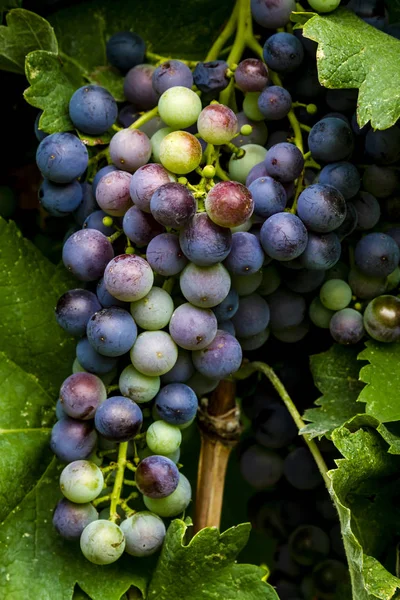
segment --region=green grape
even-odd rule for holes
[[[178,429],[182,430],[181,431],[186,429],[189,428],[196,419],[196,414],[191,420],[185,423],[177,425]]]
[[[63,494],[70,501],[76,503],[87,503],[92,501],[100,495],[104,485],[104,480],[102,472],[95,463],[85,460],[79,460],[69,463],[63,470],[60,476],[60,487]]]
[[[158,102],[158,108],[161,119],[170,127],[176,130],[183,129],[192,125],[196,122],[202,110],[202,104],[198,95],[190,89],[180,86],[175,86],[166,90],[161,96]]]
[[[258,293],[263,296],[266,296],[276,291],[279,287],[281,283],[281,278],[278,270],[274,264],[270,264],[262,272],[262,281],[260,285],[257,290]]]
[[[400,339],[400,300],[397,296],[383,295],[372,300],[367,306],[364,313],[364,326],[370,336],[375,340],[382,342],[398,342]]]
[[[162,517],[175,517],[184,511],[190,503],[192,491],[191,490],[191,486],[187,478],[180,472],[180,476],[178,485],[174,492],[165,498],[154,499],[146,496],[143,497],[144,504],[150,511]]]
[[[156,396],[160,388],[160,376],[151,376],[145,375],[136,370],[132,365],[128,365],[121,373],[119,380],[119,387],[122,394],[139,404],[148,402]]]
[[[242,224],[235,227],[231,227],[230,229],[232,233],[241,232],[247,232],[251,229],[252,225],[251,219],[249,219],[243,223]]]
[[[240,148],[246,153],[238,159],[234,153],[230,158],[228,167],[230,178],[244,184],[251,169],[257,164],[264,161],[267,151],[264,147],[256,144],[246,144]]]
[[[80,545],[82,552],[87,559],[91,562],[98,565],[104,565],[113,563],[122,555],[125,549],[125,537],[120,527],[114,523],[108,520],[97,520],[86,526],[82,533],[80,540]]]
[[[387,285],[386,289],[388,290],[386,291],[391,291],[395,289],[399,285],[400,281],[400,268],[396,266],[396,268],[393,272],[389,274],[386,280]]]
[[[169,454],[175,452],[180,446],[182,439],[182,434],[178,427],[169,424],[161,420],[158,420],[150,425],[146,433],[146,441],[147,445],[153,453],[161,455]]]
[[[154,162],[161,163],[160,156],[160,148],[162,140],[170,133],[173,131],[170,127],[164,127],[153,134],[150,140],[152,149],[152,157]]]
[[[126,552],[131,555],[140,557],[154,554],[161,546],[165,538],[166,530],[164,523],[160,517],[147,511],[140,511],[121,522],[121,529],[124,534],[126,542]]]
[[[237,292],[239,296],[246,296],[251,294],[257,290],[261,284],[263,279],[263,274],[261,270],[251,275],[231,275],[231,282],[232,286]]]
[[[265,118],[261,112],[258,107],[258,99],[260,95],[260,92],[248,92],[245,96],[243,103],[243,111],[248,118],[254,121],[263,121]]]
[[[311,303],[309,309],[309,315],[310,319],[317,327],[325,329],[329,329],[330,323],[332,317],[336,311],[330,310],[323,305],[319,297],[315,297]]]
[[[196,137],[188,132],[180,131],[174,131],[170,133],[161,141],[159,155],[161,164],[168,170],[179,175],[184,175],[196,169],[200,164],[202,156],[202,148],[200,143]]]
[[[325,13],[330,12],[334,10],[339,6],[340,2],[340,0],[308,0],[308,2],[312,8],[318,12],[323,13]]]
[[[323,284],[320,291],[320,299],[323,305],[327,308],[334,311],[340,310],[348,306],[351,301],[352,295],[351,287],[344,281],[339,279],[331,279]]]
[[[164,290],[158,287],[153,287],[145,297],[137,301],[131,303],[130,307],[130,311],[137,325],[146,330],[156,330],[163,329],[169,322],[174,309],[173,301],[170,295]]]

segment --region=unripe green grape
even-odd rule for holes
[[[336,311],[330,310],[323,305],[319,297],[315,297],[311,303],[309,309],[309,316],[314,325],[320,328],[329,329],[330,321],[335,312]]]
[[[98,497],[102,490],[104,485],[104,480],[102,472],[95,463],[85,460],[78,460],[67,465],[63,470],[60,476],[60,487],[63,494],[70,501],[78,504],[91,502]]]
[[[268,151],[262,146],[255,144],[247,144],[240,147],[245,153],[241,158],[237,158],[235,154],[231,156],[228,167],[229,174],[232,179],[241,183],[245,184],[247,176],[252,168],[257,164],[264,161]]]
[[[200,164],[202,156],[202,148],[200,143],[197,138],[188,132],[180,131],[174,131],[166,136],[161,142],[159,154],[160,160],[163,166],[168,170],[179,175],[184,175],[196,169]]]
[[[308,2],[312,8],[318,12],[323,13],[325,13],[330,12],[334,10],[339,6],[340,2],[340,0],[308,0]]]
[[[250,275],[239,275],[231,274],[231,282],[232,286],[237,292],[239,296],[246,296],[251,294],[256,291],[262,282],[263,276],[262,270]]]
[[[261,112],[258,107],[258,99],[260,95],[260,92],[248,92],[245,96],[243,103],[243,111],[248,118],[254,121],[263,121],[265,118]]]
[[[317,106],[314,104],[308,104],[306,108],[307,113],[311,115],[313,115],[317,113]]]
[[[391,291],[393,290],[399,285],[400,281],[400,268],[396,266],[396,268],[393,272],[389,274],[386,280],[387,284],[387,288],[386,286],[387,291]]]
[[[240,130],[241,135],[248,136],[253,132],[253,128],[251,125],[247,124],[246,124],[242,126]]]
[[[151,376],[145,375],[136,370],[132,365],[128,365],[121,373],[119,380],[119,387],[122,394],[139,404],[148,402],[156,396],[160,388],[160,378],[157,376]]]
[[[153,287],[145,297],[137,301],[131,303],[130,307],[130,311],[137,325],[146,330],[157,330],[162,329],[168,325],[174,309],[174,304],[170,295],[164,289],[157,287]]]
[[[176,130],[185,128],[194,124],[197,120],[202,110],[202,106],[201,101],[198,95],[190,89],[180,86],[175,86],[166,90],[161,96],[158,103],[159,114],[162,120],[170,127]]]
[[[152,150],[152,155],[154,162],[161,163],[160,156],[160,149],[161,143],[166,136],[173,131],[170,127],[164,127],[156,132],[150,139]]]
[[[121,529],[124,534],[126,542],[126,552],[131,555],[140,557],[145,556],[149,556],[155,553],[162,545],[166,532],[165,525],[160,517],[147,511],[140,511],[121,522]]]
[[[182,435],[180,429],[161,420],[158,420],[150,425],[146,433],[146,442],[151,451],[157,454],[163,455],[175,452],[180,446],[182,439]]]
[[[113,225],[113,218],[110,216],[105,216],[102,221],[105,226],[110,227]]]
[[[165,498],[155,499],[145,496],[143,497],[144,503],[149,510],[162,517],[175,517],[184,511],[190,503],[192,493],[190,484],[187,478],[180,472],[180,476],[178,485],[174,492]]]
[[[349,285],[345,281],[338,279],[332,279],[325,282],[321,288],[320,293],[320,299],[323,305],[330,310],[337,311],[347,307],[352,298],[352,291]]]
[[[108,520],[97,520],[89,524],[83,531],[80,540],[80,545],[82,552],[87,559],[91,562],[98,565],[104,565],[113,563],[122,555],[125,549],[125,537],[120,527],[114,523]]]
[[[203,168],[202,175],[205,177],[210,179],[214,177],[216,172],[215,167],[212,165],[207,165]]]
[[[364,326],[370,336],[375,340],[388,343],[393,342],[398,342],[400,339],[400,300],[397,296],[383,295],[375,298],[367,305],[364,314]]]

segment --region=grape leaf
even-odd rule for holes
[[[123,88],[124,78],[118,70],[108,66],[99,66],[89,74],[88,78],[91,83],[105,87],[112,95],[116,101],[121,102],[125,100]]]
[[[217,528],[206,528],[197,533],[188,545],[184,545],[184,538],[187,526],[182,520],[174,520],[169,527],[159,562],[151,580],[147,596],[148,600],[170,600],[174,598],[186,598],[190,589],[190,600],[209,600],[219,598],[226,600],[279,600],[273,588],[261,579],[265,574],[262,568],[251,565],[235,564],[235,559],[248,540],[250,529],[250,524],[241,524],[220,534]]]
[[[337,468],[329,472],[331,483],[331,493],[338,509],[342,532],[351,574],[353,593],[352,600],[371,600],[377,598],[384,600],[397,598],[397,592],[400,588],[400,580],[395,575],[395,548],[400,535],[400,515],[393,510],[400,492],[400,480],[398,475],[400,467],[400,457],[389,453],[386,443],[375,429],[371,427],[371,416],[361,416],[332,432],[332,440],[344,458],[337,460]]]
[[[76,132],[83,143],[88,146],[107,145],[109,144],[111,139],[115,132],[111,129],[106,132],[98,136],[92,136],[83,133],[77,130]]]
[[[52,525],[52,512],[60,496],[58,481],[61,467],[54,460],[39,480],[36,486],[10,514],[0,527],[0,554],[2,558],[0,566],[0,597],[5,600],[24,600],[29,589],[29,597],[42,600],[71,600],[76,582],[93,600],[119,600],[124,592],[133,585],[145,593],[151,562],[145,559],[135,559],[126,555],[114,564],[107,566],[96,566],[84,559],[79,549],[79,543],[67,542],[56,533]]]
[[[311,421],[299,432],[308,434],[312,437],[330,435],[335,428],[341,426],[352,417],[362,411],[362,406],[356,402],[363,385],[359,380],[359,372],[361,364],[357,359],[357,350],[335,344],[328,351],[310,357],[310,364],[315,384],[324,395],[315,402],[318,408],[311,408],[306,410],[303,417],[307,421]]]
[[[318,72],[320,83],[327,88],[359,88],[357,117],[360,128],[370,121],[373,129],[385,129],[395,124],[400,116],[400,41],[367,24],[352,12],[343,8],[325,16],[314,15],[304,24],[303,32],[306,37],[318,42],[317,58]]]
[[[22,9],[17,8],[7,13],[6,20],[7,26],[0,26],[0,69],[22,74],[24,73],[24,64],[26,55],[31,52],[39,49],[57,53],[58,49],[57,40],[52,27],[47,21],[35,13]]]
[[[400,381],[399,369],[400,351],[400,345],[395,343],[391,344],[383,344],[371,340],[366,342],[366,348],[360,353],[359,358],[370,362],[360,370],[360,379],[367,384],[361,392],[359,398],[359,402],[366,402],[366,413],[372,415],[378,420],[384,423],[398,421],[400,420],[400,406],[398,392]]]

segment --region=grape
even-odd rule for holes
[[[187,65],[181,61],[172,59],[163,63],[154,70],[152,77],[152,83],[153,87],[158,94],[163,94],[164,92],[172,87],[183,87],[191,89],[193,85],[193,76],[191,71]]]
[[[325,272],[305,269],[298,270],[288,270],[282,271],[282,277],[287,287],[292,291],[302,294],[308,293],[320,287],[325,278]]]
[[[116,442],[125,442],[133,439],[140,430],[143,422],[143,418],[142,411],[136,403],[125,397],[121,396],[113,396],[104,401],[97,410],[95,416],[95,425],[96,429],[102,436],[108,440]]]
[[[386,282],[387,284],[386,289],[387,291],[391,291],[397,288],[400,283],[400,268],[396,266],[396,269],[386,278]]]
[[[132,241],[137,247],[141,247],[145,246],[155,237],[165,231],[164,227],[157,222],[152,215],[144,212],[136,206],[133,206],[128,209],[124,216],[122,226],[123,226],[123,230],[128,239]]]
[[[308,141],[309,148],[314,159],[330,163],[343,160],[353,151],[353,137],[352,132],[348,124],[341,119],[334,117],[327,117],[317,122],[312,128],[309,134]]]
[[[41,129],[39,128],[40,120],[41,117],[44,111],[40,111],[37,115],[35,119],[34,125],[34,129],[35,135],[38,141],[40,142],[46,137],[49,135]]]
[[[132,205],[129,189],[130,185],[131,175],[125,171],[115,170],[103,176],[97,185],[96,192],[96,199],[99,206],[108,214],[114,216],[123,216]]]
[[[166,171],[163,166],[156,163],[149,163],[139,168],[132,176],[130,183],[130,194],[132,199],[136,206],[146,213],[151,213],[150,202],[155,191],[162,186],[169,183],[173,180],[173,176]]]
[[[177,129],[183,129],[192,125],[197,121],[202,109],[201,101],[198,95],[189,88],[181,86],[175,86],[166,90],[159,99],[158,106],[160,116],[167,126]]]
[[[336,560],[330,559],[317,564],[312,574],[313,583],[316,591],[321,598],[330,598],[337,597],[336,594],[339,594],[342,587],[349,585],[349,572],[347,567],[342,563]]]
[[[110,64],[124,72],[143,62],[145,55],[145,42],[138,34],[127,31],[120,31],[109,38],[106,45],[106,49],[107,59]]]
[[[384,277],[390,274],[398,265],[400,257],[399,249],[395,241],[388,235],[381,233],[369,233],[356,244],[354,255],[356,265],[361,272],[368,276],[375,277]]]
[[[331,279],[323,284],[320,291],[320,299],[323,305],[330,310],[337,311],[345,308],[351,302],[352,294],[351,288],[345,281],[337,279]]]
[[[296,343],[303,339],[307,334],[309,330],[309,325],[308,321],[304,320],[300,324],[286,327],[282,329],[274,329],[273,332],[274,337],[281,341],[285,343]]]
[[[130,308],[131,313],[139,327],[149,330],[158,330],[167,326],[171,318],[174,308],[173,300],[167,292],[161,288],[153,287],[147,295],[142,299],[132,303]]]
[[[152,155],[153,160],[157,163],[161,163],[160,157],[160,153],[161,143],[166,136],[174,130],[168,127],[164,127],[159,130],[151,137]]]
[[[162,376],[161,380],[163,384],[176,383],[184,383],[188,381],[193,375],[195,370],[192,361],[190,352],[189,352],[180,348],[178,350],[178,357],[176,362],[173,368],[167,373]]]
[[[49,214],[56,217],[64,217],[78,208],[82,200],[83,192],[81,184],[77,181],[62,185],[53,183],[45,178],[40,188],[38,196],[39,196],[40,203]]]
[[[178,486],[179,480],[179,472],[175,464],[169,459],[163,456],[157,455],[146,457],[141,461],[137,467],[135,478],[137,487],[144,496],[156,499],[167,497],[175,491]]]
[[[265,252],[272,258],[282,261],[289,261],[301,255],[306,248],[308,238],[307,231],[303,223],[297,216],[290,213],[282,213],[273,214],[265,221],[261,229],[260,241]]]
[[[271,331],[267,328],[266,329],[252,336],[244,338],[240,338],[239,341],[243,351],[252,351],[261,348],[268,339]],[[222,324],[220,326],[222,329]]]
[[[298,198],[297,209],[298,215],[308,228],[315,232],[328,233],[339,227],[345,219],[347,208],[345,200],[342,194],[335,188],[329,185],[324,185],[319,183],[310,186],[303,190]]]
[[[181,272],[188,262],[180,247],[178,238],[175,234],[165,233],[158,236],[152,239],[147,248],[146,255],[147,260],[152,269],[157,273],[164,276],[171,276],[176,275]]]
[[[373,228],[379,221],[381,213],[380,206],[376,198],[367,192],[360,192],[351,202],[357,213],[357,228],[363,230],[368,230]]]
[[[221,104],[212,104],[205,107],[198,116],[197,125],[198,131],[201,137],[208,143],[217,145],[226,144],[230,141],[237,132],[238,124],[237,118],[234,112],[228,107]]]
[[[209,191],[205,201],[205,208],[208,215],[213,222],[223,227],[236,227],[247,221],[252,215],[254,208],[254,203],[251,195],[247,188],[240,183],[232,181],[223,181],[218,183]]]
[[[124,128],[129,128],[133,123],[137,121],[140,116],[140,113],[136,107],[132,104],[127,104],[120,109],[118,113],[118,123]]]
[[[87,327],[87,338],[90,343],[97,352],[105,356],[112,357],[118,357],[128,352],[133,345],[137,337],[137,328],[134,320],[127,310],[119,307],[112,307],[108,308],[104,308],[94,314],[89,320]]]
[[[57,323],[66,331],[71,335],[76,336],[81,336],[85,334],[87,322],[92,314],[102,308],[95,294],[87,290],[79,289],[73,289],[62,295],[58,301],[56,307],[55,312]]]
[[[175,365],[178,355],[178,350],[176,345],[168,333],[162,331],[142,332],[138,337],[132,349],[130,354],[133,366],[141,373],[150,376],[159,376],[165,374]]]
[[[102,472],[97,465],[92,462],[85,460],[79,460],[71,463],[66,466],[61,473],[60,478],[60,487],[63,494],[66,498],[72,502],[79,503],[87,503],[92,501],[100,495],[104,485],[104,480]]]
[[[50,446],[52,451],[61,462],[71,462],[76,460],[80,460],[88,458],[95,448],[97,439],[97,435],[92,426],[89,422],[75,420],[67,417],[61,419],[53,426],[51,434]]]
[[[189,303],[185,303],[176,308],[172,315],[169,327],[169,331],[172,338],[180,347],[189,350],[201,350],[210,344],[213,340],[217,332],[217,319],[211,310],[197,307]]]
[[[104,565],[113,563],[123,554],[125,547],[125,540],[124,535],[120,527],[111,521],[101,519],[92,522],[84,529],[80,539],[80,545],[83,555],[91,562],[98,565]]]
[[[70,133],[54,133],[44,138],[40,143],[37,150],[36,157],[37,165],[44,177],[55,183],[69,183],[78,178],[83,174],[87,167],[88,163],[88,153],[85,145],[74,135]]]
[[[166,534],[166,528],[161,518],[151,512],[141,511],[123,520],[120,527],[125,537],[126,543],[125,550],[129,555],[140,557],[149,556],[157,552],[162,545]]]
[[[262,91],[258,99],[258,108],[265,119],[274,121],[282,119],[287,116],[292,106],[292,99],[290,93],[285,88],[275,85],[266,88]]]
[[[198,403],[196,395],[192,389],[187,385],[183,383],[170,383],[162,388],[156,397],[155,404],[158,413],[163,420],[172,425],[180,426],[193,421],[196,415],[198,407]]]
[[[335,233],[338,237],[341,242],[345,237],[350,235],[357,228],[358,222],[358,213],[353,203],[348,201],[347,206],[347,210],[345,218],[343,222],[335,231]]]
[[[188,225],[181,230],[179,238],[180,247],[187,258],[195,264],[201,266],[209,266],[221,262],[227,257],[231,250],[232,244],[232,235],[229,229],[216,224],[210,219],[206,213],[198,213],[193,217]]]
[[[268,407],[264,408],[253,423],[253,427],[255,430],[255,440],[264,447],[274,449],[282,448],[293,442],[298,434],[297,428],[290,414],[284,406],[276,403],[272,403]]]
[[[261,92],[267,85],[269,80],[267,67],[260,59],[252,58],[247,58],[239,63],[234,74],[236,85],[244,92]]]
[[[78,540],[86,526],[90,523],[97,520],[99,515],[96,509],[90,503],[82,504],[76,504],[68,501],[68,500],[64,498],[58,502],[58,503],[53,514],[53,525],[58,533],[65,539],[73,541]]]
[[[182,272],[180,276],[180,284],[182,293],[188,302],[202,308],[211,308],[221,303],[227,296],[231,286],[231,280],[228,272],[224,266],[220,263],[207,267],[201,267],[190,262]]]
[[[117,118],[118,110],[117,105],[113,97],[105,88],[95,85],[86,85],[76,90],[69,101],[69,115],[74,126],[81,131],[87,134],[95,136],[103,134],[113,125]]]
[[[212,309],[216,317],[218,322],[225,321],[232,318],[236,313],[238,309],[239,305],[239,297],[237,291],[232,287],[225,299],[219,304]]]
[[[364,337],[365,332],[363,322],[363,316],[356,310],[350,308],[346,308],[334,314],[330,321],[330,332],[335,341],[343,345],[356,344]]]
[[[232,288],[234,288],[240,297],[249,295],[258,290],[258,289],[262,282],[263,278],[263,273],[260,269],[260,271],[251,275],[232,275],[231,280],[232,284]]]
[[[385,130],[371,130],[367,133],[365,141],[365,150],[368,156],[376,163],[385,165],[393,163],[397,161],[400,155],[400,128],[395,125]]]
[[[399,184],[397,172],[389,167],[374,165],[368,165],[364,171],[362,181],[364,189],[377,198],[387,198],[395,192]]]
[[[318,182],[335,187],[343,196],[347,200],[354,197],[360,191],[360,176],[356,167],[352,163],[343,161],[329,164],[324,167],[320,172]]]
[[[279,73],[290,73],[297,69],[302,63],[304,55],[303,46],[294,34],[283,32],[272,34],[266,41],[263,48],[263,58],[269,68]]]
[[[306,302],[302,296],[286,289],[281,288],[268,296],[268,304],[270,311],[270,325],[273,331],[277,330],[281,330],[288,327],[293,327],[299,325],[304,319],[306,311]]]
[[[276,291],[281,283],[281,278],[276,266],[273,264],[265,268],[262,273],[262,281],[260,285],[257,290],[260,295],[266,296]],[[297,289],[292,291],[298,291]]]
[[[81,203],[80,204],[73,214],[75,220],[81,228],[87,216],[99,209],[99,207],[93,194],[92,186],[86,182],[81,183],[83,195]]]
[[[125,77],[123,89],[125,98],[141,110],[148,110],[156,106],[159,97],[152,85],[152,78],[155,68],[153,65],[143,63],[135,66],[129,70]]]
[[[182,175],[186,174],[196,169],[200,163],[202,155],[202,148],[200,143],[194,135],[184,131],[173,131],[164,137],[161,142],[159,152],[159,157],[162,164],[165,168],[175,173]]]
[[[250,185],[255,181],[260,178],[264,178],[268,177],[268,175],[265,164],[264,162],[260,162],[253,167],[249,172],[246,179],[246,187],[250,188]],[[286,191],[285,193],[285,203],[286,201]],[[259,204],[261,202],[259,199]],[[256,216],[261,216],[260,214]]]
[[[95,229],[99,231],[108,237],[112,235],[115,230],[113,226],[108,226],[104,225],[103,221],[104,217],[107,217],[106,213],[102,210],[96,210],[87,217],[84,222],[82,228],[85,229]]]
[[[62,256],[65,267],[76,277],[83,281],[93,281],[102,276],[105,268],[114,255],[114,252],[111,244],[105,235],[98,231],[93,229],[80,230],[70,236],[64,244]]]
[[[316,297],[311,303],[309,309],[309,316],[311,320],[316,326],[320,328],[329,329],[330,323],[332,317],[335,313],[324,306],[321,302],[319,297]]]
[[[285,142],[274,145],[270,148],[265,159],[265,164],[268,174],[276,180],[282,183],[286,183],[291,182],[298,178],[302,172],[304,165],[304,159],[302,154],[300,151],[294,144]]]
[[[327,556],[329,552],[329,538],[325,532],[318,527],[311,525],[304,525],[297,528],[291,535],[289,539],[289,546],[290,552],[293,558],[298,564],[306,566],[311,566]]]
[[[157,376],[148,376],[141,373],[135,369],[132,365],[128,365],[121,373],[119,380],[119,388],[122,394],[139,404],[148,402],[156,396],[160,388],[160,378]]]
[[[400,338],[400,298],[388,295],[382,295],[372,300],[367,306],[364,313],[364,326],[368,334],[375,340],[382,342],[397,342]]]
[[[191,486],[187,478],[181,473],[179,473],[179,481],[178,485],[174,491],[166,497],[162,498],[156,498],[145,496],[143,499],[146,507],[154,513],[163,517],[175,517],[181,513],[186,509],[190,502],[192,494]]]
[[[277,2],[274,0],[251,0],[251,10],[254,20],[260,25],[268,29],[274,29],[284,27],[289,21],[291,12],[296,10],[295,0],[281,0]]]
[[[117,359],[113,357],[107,357],[98,353],[86,338],[83,338],[78,342],[76,350],[77,358],[80,364],[86,371],[101,375],[111,372],[115,367],[117,363]]]
[[[265,147],[269,150],[271,148],[275,145],[279,143],[286,143],[290,137],[290,132],[286,130],[277,130],[277,131],[270,132],[272,133],[268,136],[268,141]]]
[[[195,371],[194,375],[187,381],[187,385],[191,387],[196,394],[199,399],[204,395],[212,391],[218,386],[219,380],[206,377],[199,373],[200,372]]]
[[[341,245],[339,239],[335,233],[328,233],[319,235],[309,232],[307,245],[300,259],[302,266],[309,269],[322,270],[326,270],[334,266],[339,259],[341,254]]]
[[[245,183],[249,173],[253,167],[261,162],[265,159],[267,152],[265,148],[256,144],[244,144],[241,148],[245,153],[243,156],[239,157],[232,153],[228,166],[229,174],[231,178],[244,184]]]
[[[199,90],[205,93],[215,92],[219,92],[226,88],[230,80],[226,76],[226,72],[228,68],[228,64],[224,61],[220,60],[213,60],[215,61],[203,62],[198,62],[193,72],[194,83]]]
[[[92,374],[83,372],[78,372],[68,377],[63,383],[60,390],[60,400],[63,411],[69,416],[78,419],[88,420],[94,417],[95,412],[98,407],[107,397],[106,389],[101,379]]]
[[[111,159],[115,166],[123,171],[134,172],[149,161],[152,150],[150,141],[145,133],[136,129],[128,129],[119,130],[112,138],[110,142],[109,149]],[[97,189],[96,196],[99,194]]]
[[[263,122],[265,117],[263,113],[259,110],[258,101],[261,94],[260,92],[249,92],[245,94],[242,107],[245,115],[248,119],[257,122]]]
[[[166,183],[157,188],[153,194],[150,201],[150,210],[156,221],[168,227],[179,228],[188,224],[196,212],[197,204],[193,195],[185,186],[178,183]]]
[[[127,306],[127,303],[119,300],[112,296],[107,290],[104,282],[104,278],[99,280],[97,285],[96,292],[98,300],[100,301],[101,307],[105,308],[109,308],[112,306],[119,306],[123,308]],[[86,333],[86,326],[85,331]]]
[[[194,351],[192,355],[195,368],[203,375],[211,379],[222,379],[235,372],[239,369],[242,361],[242,351],[239,342],[230,334],[222,330],[218,330],[216,336],[209,346],[202,350]]]
[[[278,454],[270,450],[257,445],[252,445],[242,455],[240,459],[240,469],[242,476],[250,485],[256,489],[263,489],[275,485],[279,480],[283,473],[283,460]]]
[[[170,454],[176,451],[180,446],[182,439],[182,435],[180,429],[177,427],[161,420],[159,420],[152,423],[149,427],[146,433],[146,443],[150,450],[156,454],[161,455]]]
[[[299,490],[310,490],[315,488],[321,484],[322,478],[311,454],[308,449],[301,447],[293,450],[289,453],[284,462],[284,474],[288,482],[294,487]]]
[[[268,326],[270,318],[270,312],[267,302],[259,295],[255,293],[241,298],[240,297],[238,310],[232,318],[232,321],[236,331],[237,336],[241,338],[245,338],[253,336],[260,333]]]
[[[104,281],[108,292],[120,300],[128,302],[139,300],[148,294],[153,284],[154,276],[150,266],[147,261],[138,256],[129,254],[123,254],[118,256],[109,262],[104,272]]]
[[[268,137],[268,130],[263,120],[261,121],[253,121],[243,112],[236,113],[237,121],[237,127],[240,135],[235,136],[231,141],[235,146],[240,147],[246,144],[254,144],[264,146]],[[242,135],[241,130],[244,125],[249,125],[252,127],[252,131],[250,135]]]
[[[365,300],[370,300],[384,293],[386,288],[386,277],[372,277],[363,273],[357,269],[354,268],[350,270],[348,277],[349,284],[352,289],[353,294],[359,298]]]

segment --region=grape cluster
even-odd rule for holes
[[[89,84],[78,89],[70,98],[69,115],[76,131],[44,134],[37,120],[37,164],[44,178],[39,194],[42,207],[55,218],[72,214],[76,223],[65,238],[62,257],[65,266],[83,285],[65,293],[56,306],[56,319],[66,332],[78,338],[72,375],[62,384],[51,445],[55,455],[67,464],[61,476],[62,500],[55,511],[54,524],[65,538],[80,538],[82,551],[90,561],[102,564],[116,560],[124,551],[139,556],[159,549],[165,529],[159,517],[172,517],[186,509],[191,497],[190,484],[177,468],[182,432],[195,418],[199,398],[215,389],[219,381],[234,374],[241,366],[243,353],[261,348],[272,334],[280,342],[293,343],[305,338],[311,325],[327,329],[339,344],[355,344],[367,335],[384,343],[400,340],[400,300],[396,294],[400,279],[400,228],[386,228],[383,219],[400,213],[398,196],[399,176],[393,166],[400,156],[400,128],[396,125],[382,132],[358,127],[354,114],[357,102],[352,90],[323,90],[316,79],[315,45],[298,32],[270,32],[287,24],[295,0],[252,1],[253,17],[266,39],[263,49],[254,37],[252,47],[258,54],[228,65],[223,59],[192,63],[170,59],[147,65],[145,43],[136,33],[121,32],[108,39],[107,54],[110,64],[124,73],[124,93],[128,103],[120,107],[106,88]],[[263,472],[263,485],[276,483],[284,471],[288,479],[296,475],[297,450],[284,461],[258,445],[243,455],[247,476],[266,460],[271,466]],[[274,438],[288,419],[274,406],[270,423],[259,439]],[[109,147],[87,147],[79,137],[111,135]],[[141,493],[147,511],[136,512],[130,505]],[[123,469],[136,473],[127,485]],[[95,507],[108,503],[99,516]],[[320,99],[318,107],[309,100]]]

